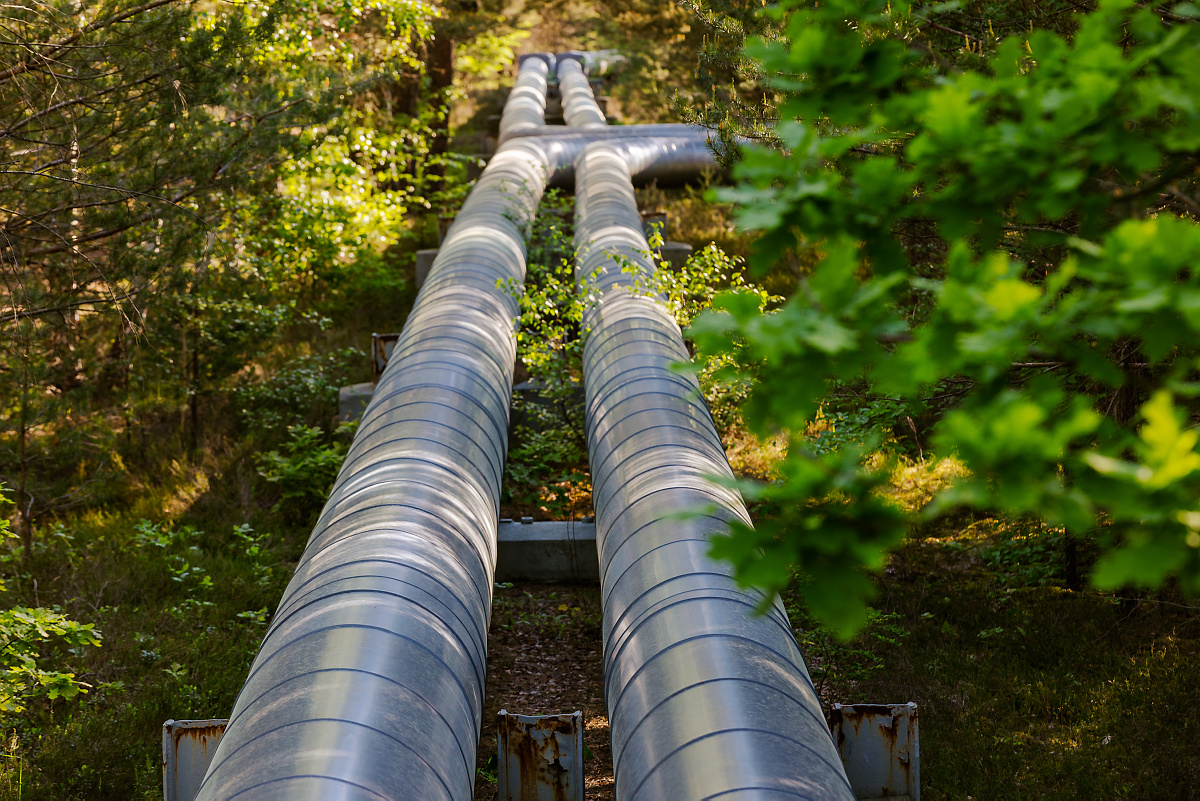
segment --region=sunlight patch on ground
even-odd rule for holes
[[[897,462],[892,471],[888,488],[885,493],[887,497],[909,512],[917,512],[932,500],[937,494],[951,486],[954,482],[969,475],[967,468],[957,458],[949,457],[940,459],[914,460],[902,459]]]
[[[190,465],[186,465],[177,460],[173,460],[170,471],[171,477],[176,486],[174,493],[164,499],[163,514],[169,518],[175,518],[188,509],[198,498],[209,490],[210,486],[207,470]]]

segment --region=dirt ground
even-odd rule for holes
[[[597,585],[555,585],[522,583],[499,585],[495,591],[488,643],[487,683],[475,789],[474,801],[491,801],[497,797],[496,714],[502,709],[512,713],[531,715],[583,712],[585,724],[584,757],[587,801],[610,801],[613,797],[613,777],[608,720],[603,694],[602,639],[600,591]]]

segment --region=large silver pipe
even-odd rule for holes
[[[554,137],[578,135],[592,136],[598,138],[624,138],[709,136],[710,132],[699,126],[683,123],[654,123],[634,125],[610,125],[603,129],[589,129],[585,132],[565,126],[556,126],[530,127],[523,130],[514,131],[506,138],[529,137]]]
[[[554,69],[554,55],[547,53],[537,53],[523,56],[518,64],[518,76],[502,111],[499,129],[499,141],[503,142],[515,134],[528,134],[546,129],[545,114],[549,73]]]
[[[782,604],[774,603],[763,617],[754,614],[762,595],[739,588],[728,566],[707,557],[709,538],[732,520],[750,523],[739,493],[709,480],[708,476],[732,477],[723,449],[695,379],[672,370],[672,364],[689,358],[677,324],[647,284],[655,270],[641,226],[625,154],[602,142],[587,146],[576,165],[576,240],[581,291],[596,298],[586,313],[584,363],[587,425],[603,595],[605,682],[618,799],[853,799],[851,792]],[[706,507],[701,516],[679,516]]]
[[[579,129],[603,128],[607,126],[607,121],[596,100],[585,72],[581,54],[562,54],[556,58],[558,81],[562,102],[564,119],[570,128]]]
[[[713,155],[707,144],[707,134],[690,126],[679,126],[663,135],[658,134],[658,126],[610,126],[606,128],[576,133],[568,133],[553,137],[514,137],[505,147],[514,146],[521,142],[535,142],[546,150],[548,160],[553,164],[548,176],[548,185],[569,187],[575,184],[575,162],[586,147],[596,142],[607,142],[629,161],[634,181],[640,184],[654,180],[664,183],[678,183],[694,178],[702,172],[717,167]],[[652,129],[639,136],[613,134],[642,127]]]
[[[502,149],[493,158],[450,229],[380,381],[326,505],[256,657],[200,792],[199,799],[471,799],[486,668],[486,640],[494,573],[500,482],[505,459],[517,305],[498,280],[524,281],[524,239],[553,166],[539,140],[522,140]]]
[[[496,286],[500,279],[524,280],[524,238],[548,179],[586,143],[517,137],[497,151],[450,229],[362,421],[341,472],[256,657],[203,785],[200,799],[471,798],[482,703],[500,481],[505,459],[517,308],[510,294]],[[625,148],[645,175],[666,174],[697,154],[698,144],[630,141]]]
[[[524,279],[524,237],[548,180],[569,180],[579,151],[615,129],[556,137],[519,135],[544,129],[546,58],[525,59],[507,130],[514,136],[496,153],[451,228],[411,314],[316,527],[261,646],[201,789],[199,799],[469,798],[472,792],[486,660],[486,637],[495,560],[495,533],[514,356],[513,324],[518,308],[498,281]],[[641,178],[674,175],[707,161],[701,136],[690,130],[678,141],[632,139],[625,128],[614,145]]]

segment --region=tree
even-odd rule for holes
[[[755,299],[731,294],[691,329],[702,353],[736,353],[741,367],[759,376],[747,413],[758,429],[791,431],[791,445],[779,484],[748,488],[780,512],[755,530],[737,529],[713,547],[748,582],[779,591],[796,564],[813,578],[805,589],[813,612],[845,634],[860,626],[872,587],[862,568],[878,569],[911,522],[877,492],[885,472],[863,458],[879,438],[821,454],[802,435],[825,401],[850,391],[892,407],[899,416],[930,421],[928,438],[936,452],[961,458],[970,476],[940,494],[923,513],[927,518],[965,509],[1033,515],[1078,537],[1095,538],[1104,550],[1090,578],[1096,587],[1159,586],[1173,577],[1188,591],[1200,590],[1200,454],[1193,429],[1200,362],[1200,191],[1200,10],[1187,2],[1165,12],[1124,0],[1101,0],[1091,12],[1052,17],[1056,30],[984,26],[1001,4],[789,0],[770,13],[782,39],[750,41],[746,49],[779,99],[778,148],[748,147],[735,173],[741,182],[721,196],[739,203],[741,224],[762,231],[750,264],[759,272],[807,258],[817,263],[785,305],[760,316]],[[923,41],[925,32],[948,30],[963,42],[953,59]],[[941,20],[957,14],[976,24],[973,35]]]
[[[421,73],[413,51],[429,35],[437,7],[415,0],[347,0],[331,5],[256,2],[215,6],[182,0],[110,0],[86,7],[64,2],[8,5],[0,15],[6,41],[0,65],[0,402],[8,413],[0,437],[0,472],[15,493],[27,553],[34,516],[80,501],[101,460],[82,460],[80,451],[98,452],[115,427],[128,427],[140,412],[179,416],[181,440],[195,444],[200,397],[222,386],[290,315],[298,294],[317,272],[344,265],[358,253],[380,249],[380,240],[424,186],[405,180],[389,191],[379,184],[406,176],[391,163],[394,150],[428,153],[424,126],[385,113],[374,90],[400,75]]]

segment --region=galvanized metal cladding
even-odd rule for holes
[[[581,290],[598,298],[586,313],[584,365],[588,437],[604,608],[605,691],[611,728],[617,799],[785,798],[853,799],[811,682],[782,606],[776,602],[765,617],[752,614],[762,596],[738,588],[727,567],[707,557],[708,540],[731,520],[750,521],[738,493],[710,482],[708,475],[732,477],[719,438],[694,379],[671,368],[689,357],[675,321],[646,285],[655,269],[647,251],[625,154],[599,142],[587,147],[576,166],[576,239]],[[679,517],[700,508],[710,509],[702,516]]]
[[[502,111],[500,126],[500,141],[503,142],[515,134],[533,131],[546,128],[545,113],[549,74],[553,66],[553,57],[548,54],[534,54],[522,57],[519,63],[518,76]]]
[[[704,133],[688,126],[593,126],[595,101],[574,58],[563,60],[558,74],[571,96],[571,126],[545,126],[547,81],[559,60],[549,53],[524,57],[501,121],[501,144],[446,236],[373,395],[342,469],[258,652],[197,797],[201,799],[465,799],[472,798],[486,664],[486,640],[495,568],[500,482],[505,464],[518,306],[502,283],[522,284],[526,268],[524,239],[546,185],[578,178],[577,237],[585,249],[579,274],[599,273],[604,300],[589,311],[585,363],[590,441],[605,608],[606,678],[620,798],[781,797],[848,798],[848,789],[782,608],[761,619],[748,614],[759,598],[737,589],[725,568],[706,559],[706,538],[728,519],[748,519],[738,496],[707,482],[706,473],[729,473],[720,443],[692,379],[673,373],[670,364],[687,356],[678,329],[661,305],[628,289],[634,280],[612,262],[615,253],[650,274],[630,179],[681,178],[712,165]],[[669,516],[702,503],[714,505],[708,515],[682,522]]]
[[[257,655],[199,795],[201,799],[407,798],[464,799],[472,797],[486,664],[486,641],[495,562],[500,482],[506,455],[517,305],[497,281],[524,281],[524,231],[535,213],[550,166],[543,148],[531,141],[499,152],[491,161],[450,230],[393,351],[331,494]]]
[[[570,128],[603,128],[607,126],[607,121],[595,99],[591,86],[585,73],[581,54],[565,54],[558,58],[556,64],[564,118]]]

